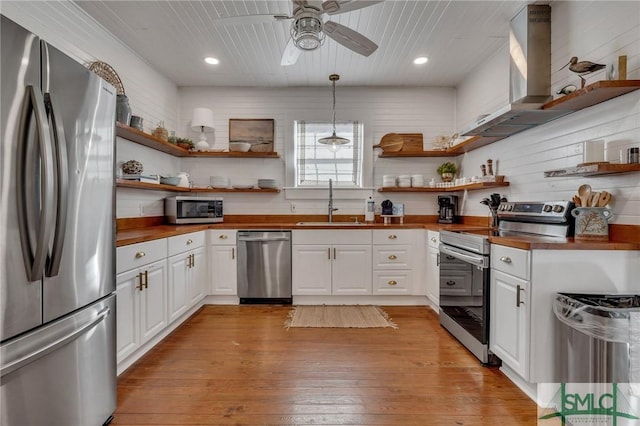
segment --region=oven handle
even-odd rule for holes
[[[477,255],[469,254],[466,252],[456,248],[440,244],[439,248],[441,253],[449,255],[466,262],[482,268],[488,268],[489,266],[487,257],[481,255]]]

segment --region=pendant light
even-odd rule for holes
[[[350,140],[340,137],[336,135],[335,116],[335,85],[337,80],[339,80],[339,75],[335,74],[330,74],[329,78],[333,85],[333,118],[332,122],[333,128],[333,132],[331,136],[318,139],[318,142],[322,144],[328,145],[331,151],[336,152],[340,149],[340,146],[350,143]]]

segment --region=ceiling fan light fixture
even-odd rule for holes
[[[322,144],[327,145],[331,151],[336,152],[340,149],[340,146],[350,143],[350,140],[336,135],[335,116],[335,84],[338,79],[339,81],[339,75],[335,74],[331,74],[329,77],[330,81],[332,81],[332,88],[333,102],[332,107],[333,117],[332,121],[333,131],[331,136],[318,139],[318,143]]]
[[[291,36],[295,44],[299,49],[307,51],[315,50],[323,44],[325,37],[322,20],[319,19],[318,15],[310,12],[302,12],[297,15],[295,21],[291,27]]]

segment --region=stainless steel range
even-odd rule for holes
[[[499,364],[499,360],[489,351],[489,291],[491,258],[489,237],[495,236],[512,237],[518,236],[525,237],[529,240],[561,241],[570,236],[573,230],[573,221],[570,213],[574,206],[570,201],[553,201],[551,202],[501,202],[497,211],[499,222],[498,228],[475,231],[441,231],[439,263],[440,267],[440,323],[484,364],[491,365]]]

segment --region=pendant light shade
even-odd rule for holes
[[[336,135],[335,116],[335,82],[339,79],[339,75],[335,74],[331,74],[329,78],[332,82],[333,88],[333,102],[332,106],[333,116],[332,123],[333,131],[331,136],[318,139],[318,142],[322,144],[328,145],[330,149],[334,152],[338,151],[341,145],[344,145],[350,143],[350,139],[343,138]]]

